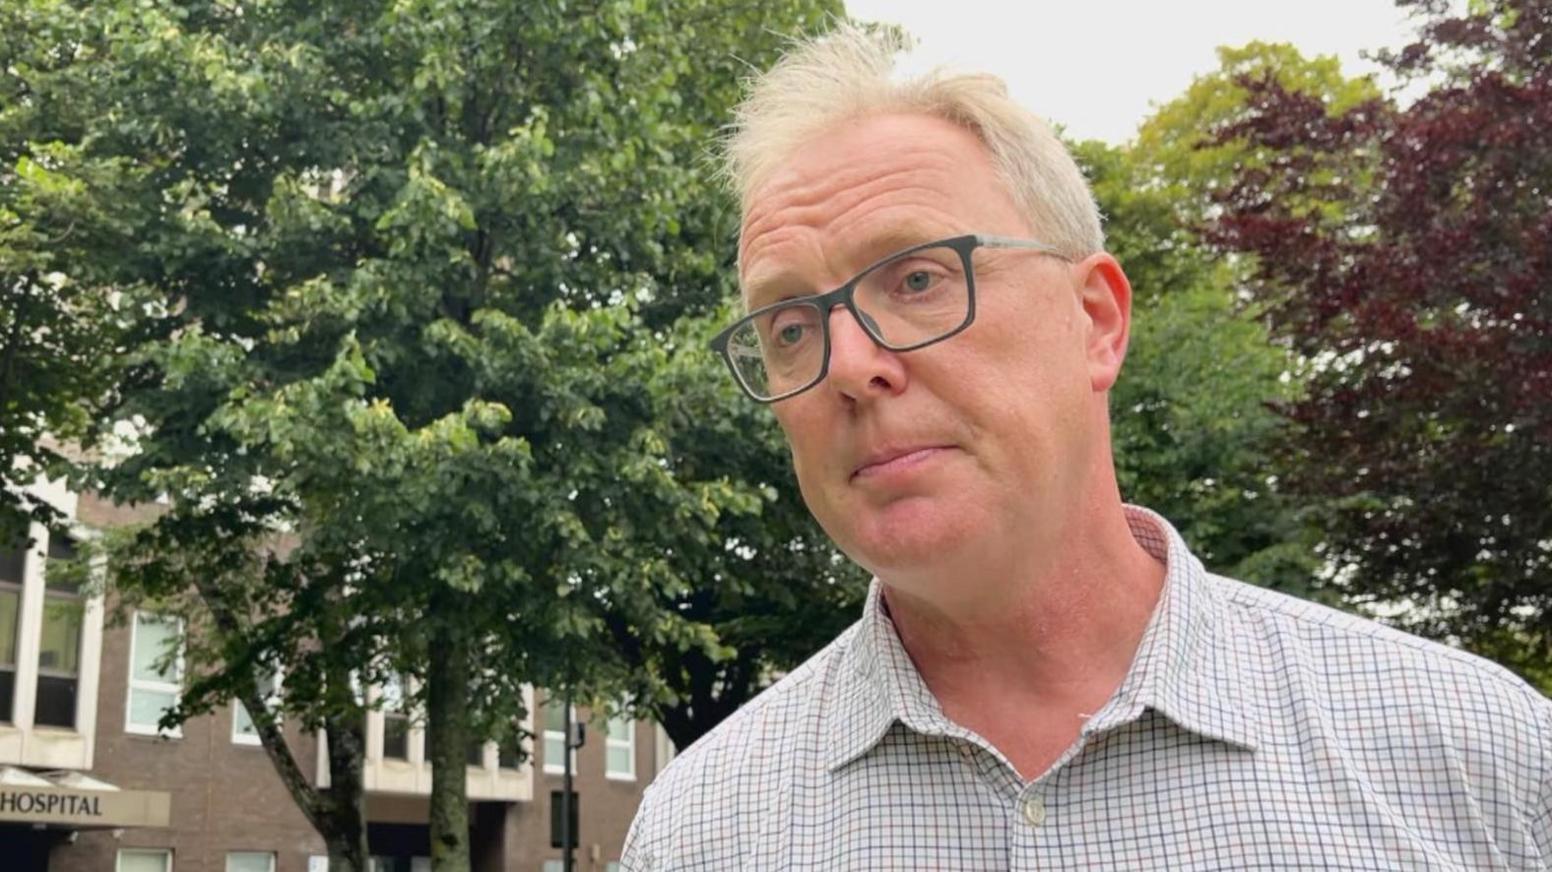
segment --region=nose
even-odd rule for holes
[[[844,305],[838,305],[829,312],[830,354],[828,380],[831,389],[852,400],[897,394],[904,390],[908,381],[900,354],[878,346]],[[859,318],[868,319],[867,315],[859,311]],[[877,325],[870,324],[877,333]]]

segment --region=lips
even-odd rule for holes
[[[853,479],[873,477],[896,472],[901,472],[932,459],[938,455],[951,449],[951,445],[930,444],[884,448],[869,453],[862,463],[855,468],[851,475]]]

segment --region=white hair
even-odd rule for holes
[[[892,28],[869,30],[845,22],[826,34],[800,41],[769,71],[755,78],[737,111],[725,143],[725,173],[746,212],[751,195],[768,175],[802,147],[837,123],[877,114],[916,113],[949,121],[974,133],[985,146],[1015,202],[1035,233],[1068,257],[1078,259],[1103,249],[1104,241],[1098,209],[1083,174],[1063,144],[1045,122],[1012,100],[1001,78],[984,73],[955,73],[938,68],[917,76],[897,73],[896,59],[910,47],[906,37]]]

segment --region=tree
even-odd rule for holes
[[[1211,190],[1246,150],[1243,145],[1217,147],[1212,162],[1194,159],[1209,137],[1203,122],[1243,112],[1247,93],[1234,82],[1241,71],[1271,69],[1333,99],[1373,90],[1365,80],[1344,80],[1333,60],[1306,61],[1290,47],[1253,44],[1241,50],[1222,50],[1223,70],[1197,80],[1192,90],[1144,122],[1139,142],[1118,150],[1093,141],[1074,145],[1107,219],[1108,246],[1124,262],[1138,295],[1135,331],[1126,374],[1113,393],[1118,472],[1126,497],[1164,512],[1215,570],[1309,596],[1317,562],[1300,513],[1278,486],[1278,469],[1267,462],[1274,446],[1287,437],[1285,426],[1269,404],[1296,396],[1298,385],[1284,377],[1292,361],[1236,299],[1232,269],[1200,239],[1195,223],[1211,206]],[[740,400],[726,378],[712,384],[664,369],[660,421],[688,422],[691,428],[672,438],[679,462],[774,486],[773,497],[759,516],[725,513],[719,519],[722,539],[740,546],[695,556],[702,568],[684,574],[718,579],[720,584],[662,604],[713,625],[732,656],[713,658],[694,648],[682,653],[633,644],[622,626],[610,624],[642,676],[682,675],[678,689],[656,688],[682,704],[659,707],[656,714],[680,747],[713,726],[761,687],[767,675],[802,660],[852,619],[865,588],[857,570],[815,529],[797,495],[782,441],[763,410]]]
[[[1265,78],[1247,81],[1253,112],[1223,135],[1250,139],[1271,156],[1264,165],[1243,168],[1226,196],[1217,239],[1227,250],[1255,255],[1253,293],[1264,302],[1272,330],[1302,356],[1310,387],[1308,395],[1284,408],[1298,435],[1289,447],[1290,488],[1319,501],[1334,587],[1358,602],[1406,606],[1396,620],[1405,626],[1497,655],[1532,677],[1552,663],[1552,611],[1546,579],[1552,567],[1552,408],[1552,203],[1552,153],[1544,132],[1552,127],[1552,5],[1542,0],[1490,0],[1457,17],[1443,2],[1405,2],[1422,22],[1423,41],[1384,56],[1398,75],[1429,86],[1427,93],[1405,108],[1376,100],[1339,113]]]
[[[710,336],[736,316],[731,302],[705,316],[680,322],[666,360],[645,375],[656,421],[676,474],[695,480],[724,476],[756,487],[759,511],[720,512],[708,537],[690,543],[679,531],[656,524],[634,530],[686,584],[657,587],[651,609],[672,613],[712,630],[717,647],[692,646],[640,630],[625,610],[600,601],[598,616],[622,655],[623,679],[680,749],[690,745],[759,692],[778,674],[801,663],[857,619],[867,588],[867,574],[840,553],[814,522],[800,496],[785,442],[768,408],[748,401],[718,362],[706,356]],[[727,274],[733,274],[731,247],[724,244]]]
[[[1134,288],[1133,332],[1124,373],[1110,395],[1118,482],[1125,497],[1167,516],[1206,564],[1214,570],[1271,587],[1307,594],[1314,563],[1295,508],[1283,493],[1267,454],[1287,434],[1268,404],[1295,396],[1298,386],[1283,377],[1290,364],[1286,351],[1271,344],[1264,329],[1235,300],[1231,270],[1177,218],[1192,181],[1155,178],[1157,166],[1139,161],[1133,148],[1116,148],[1090,140],[1074,147],[1106,219],[1107,248],[1120,259]]]
[[[10,3],[0,10],[0,544],[25,539],[29,522],[56,524],[62,519],[47,504],[28,497],[28,489],[39,476],[59,477],[66,462],[59,448],[80,443],[90,430],[91,411],[114,384],[113,350],[126,341],[137,299],[135,287],[111,284],[117,265],[134,254],[110,247],[116,231],[101,204],[123,193],[125,169],[111,158],[90,155],[77,145],[85,120],[74,106],[57,104],[37,89],[38,81],[70,76],[70,62],[58,43],[40,39],[37,9]]]
[[[354,610],[361,604],[333,594],[342,585],[322,561],[275,560],[269,552],[275,543],[255,535],[228,535],[233,518],[221,511],[211,515],[171,515],[166,523],[108,531],[107,540],[122,604],[151,605],[159,612],[177,614],[188,623],[183,653],[193,672],[176,708],[161,719],[167,728],[232,698],[242,703],[279,777],[306,818],[325,840],[332,866],[366,871],[368,858],[364,779],[366,728],[364,700],[359,695],[361,675],[381,676],[382,668],[352,669],[351,652],[371,653],[370,636]],[[280,729],[281,717],[295,717],[305,730],[327,733],[328,787],[312,785]],[[260,691],[260,678],[284,673],[285,692],[273,697]],[[185,541],[193,536],[212,536],[207,548],[188,548]],[[180,654],[171,649],[162,653],[163,662]]]
[[[1254,143],[1236,138],[1213,139],[1213,131],[1241,118],[1250,108],[1250,94],[1241,81],[1264,75],[1336,112],[1378,94],[1371,80],[1345,78],[1335,58],[1306,58],[1290,45],[1253,42],[1241,48],[1219,48],[1219,69],[1196,78],[1186,92],[1158,108],[1140,124],[1136,140],[1118,148],[1091,141],[1075,146],[1106,220],[1107,246],[1125,266],[1134,288],[1134,328],[1125,374],[1111,394],[1118,478],[1127,498],[1163,512],[1210,567],[1249,581],[1299,594],[1334,599],[1312,584],[1319,563],[1303,505],[1285,491],[1275,448],[1290,438],[1289,427],[1272,409],[1301,395],[1287,346],[1273,341],[1237,288],[1245,266],[1213,249],[1203,235],[1205,220],[1216,211],[1215,193],[1231,185],[1236,167],[1257,165],[1266,159]]]
[[[1215,136],[1216,132],[1241,119],[1250,108],[1250,93],[1244,82],[1265,79],[1276,81],[1289,92],[1303,94],[1320,102],[1328,113],[1338,114],[1380,97],[1379,89],[1370,77],[1347,78],[1342,72],[1339,60],[1331,55],[1307,58],[1290,44],[1253,41],[1241,47],[1218,47],[1218,69],[1195,78],[1185,93],[1157,108],[1139,127],[1137,135],[1128,148],[1138,183],[1174,214],[1179,230],[1196,236],[1214,209],[1214,197],[1232,185],[1237,169],[1257,165],[1264,159],[1255,144],[1241,138]]]
[[[364,869],[359,687],[403,673],[417,678],[433,767],[432,860],[439,870],[468,867],[463,761],[469,739],[511,729],[530,681],[581,696],[645,690],[643,702],[709,706],[721,691],[675,685],[738,669],[763,681],[768,659],[742,664],[716,630],[756,641],[759,623],[737,618],[738,596],[799,614],[818,605],[795,590],[754,598],[754,573],[702,574],[732,561],[783,566],[782,551],[809,536],[782,524],[730,544],[728,519],[782,506],[767,477],[742,482],[704,460],[716,449],[682,442],[749,420],[698,405],[708,392],[652,393],[671,357],[680,381],[723,379],[706,351],[675,344],[677,318],[725,298],[729,208],[702,160],[747,62],[764,63],[787,31],[821,26],[829,3],[594,2],[577,5],[434,0],[336,3],[39,2],[19,10],[26,40],[58,68],[17,67],[37,106],[71,107],[71,128],[16,125],[17,147],[35,161],[57,146],[113,171],[114,196],[92,199],[104,215],[99,249],[134,256],[85,258],[110,287],[135,289],[147,299],[127,360],[133,377],[105,400],[104,430],[133,429],[128,457],[98,464],[79,480],[122,502],[171,498],[165,513],[117,539],[112,570],[121,595],[185,612],[198,665],[168,725],[237,696],[249,708],[276,769],[327,843],[336,869]],[[268,669],[285,673],[277,712],[328,734],[332,781],[325,793],[307,783],[255,688]],[[619,640],[638,640],[661,680],[625,683]],[[769,423],[752,429],[751,468],[764,477]],[[60,179],[80,184],[86,173],[61,163]]]

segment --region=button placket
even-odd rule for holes
[[[1038,794],[1032,793],[1024,798],[1021,804],[1021,812],[1024,819],[1030,826],[1038,827],[1045,823],[1047,816],[1046,806],[1042,797]]]

